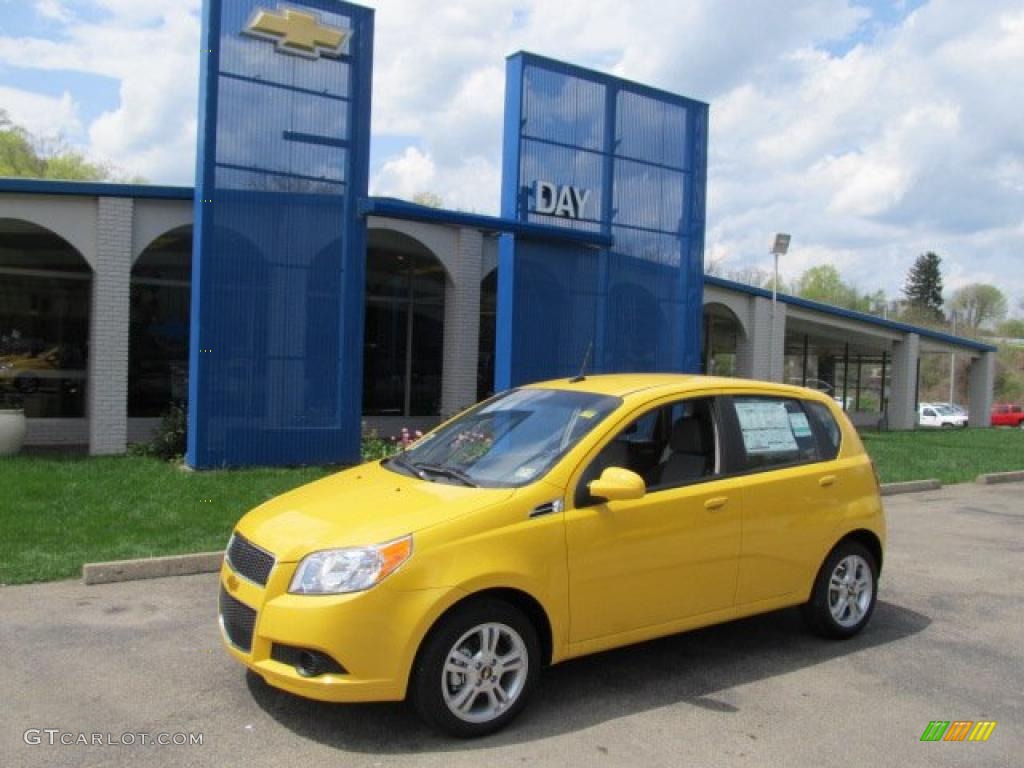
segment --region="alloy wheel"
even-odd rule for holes
[[[862,621],[871,604],[874,589],[873,584],[873,573],[867,561],[859,555],[851,554],[839,560],[831,575],[828,590],[828,604],[832,617],[839,626],[846,628],[854,627]]]
[[[467,723],[486,723],[500,716],[514,705],[524,689],[529,671],[529,656],[526,644],[520,634],[506,624],[491,622],[474,627],[462,635],[449,651],[444,666],[442,678],[442,693],[445,704],[454,716]]]

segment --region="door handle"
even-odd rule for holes
[[[819,480],[819,485],[822,487],[828,487],[834,485],[837,479],[836,475],[828,475],[822,476]]]
[[[713,511],[721,509],[728,503],[728,497],[715,497],[709,499],[704,502],[704,506],[706,510]]]

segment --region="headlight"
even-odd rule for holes
[[[374,546],[320,551],[309,555],[302,560],[292,580],[289,591],[298,594],[338,594],[365,590],[375,585],[403,564],[412,554],[412,535]]]

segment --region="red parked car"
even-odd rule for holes
[[[1008,426],[1020,428],[1024,428],[1024,407],[1018,404],[996,404],[991,411],[991,426]]]

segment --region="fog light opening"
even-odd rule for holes
[[[323,661],[318,654],[304,650],[299,653],[296,662],[296,669],[299,674],[306,677],[316,677],[324,671]]]

